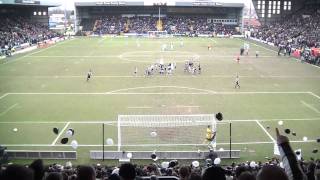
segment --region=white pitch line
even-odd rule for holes
[[[66,56],[62,55],[46,56],[42,55],[36,56],[28,56],[26,57],[38,58],[121,58],[128,58],[145,57],[153,57],[157,56],[152,54],[148,55],[144,54],[138,55],[139,54],[135,55],[134,54],[132,55],[125,55],[127,56],[119,55],[106,55],[94,56],[86,55],[82,56],[74,55]],[[235,56],[218,55],[204,54],[205,55],[201,55],[201,57],[207,57],[228,58],[234,58]],[[174,54],[171,56],[178,57],[189,57],[193,55],[174,55]],[[259,58],[269,58],[274,57],[276,56],[259,56]],[[254,56],[246,56],[246,58],[257,58]],[[152,62],[150,61],[144,61],[147,62]],[[84,59],[87,60],[91,60],[89,59]],[[62,60],[64,59],[60,59]]]
[[[201,91],[209,93],[216,93],[215,91],[204,89],[194,88],[190,87],[178,86],[141,86],[143,87],[138,87],[128,88],[120,89],[112,91],[106,92],[109,93],[113,94],[115,93],[123,91],[136,90],[140,89],[144,89],[161,88],[170,88],[185,89],[199,91]]]
[[[268,136],[272,141],[273,142],[275,143],[276,141],[271,135],[263,126],[258,120],[255,121],[261,128]]]
[[[69,42],[75,39],[68,40],[70,39],[66,40],[62,42],[59,43],[59,42],[54,45],[43,49],[29,54],[27,54],[16,59],[9,61],[8,61],[4,63],[1,64],[3,65],[19,61],[24,58],[29,57],[33,55],[44,51],[57,46],[58,45],[63,44],[67,42]]]
[[[302,100],[300,102],[306,107],[317,113],[320,113],[320,111],[318,109],[311,105]]]
[[[253,42],[244,40],[240,38],[236,38],[244,42],[246,42],[254,45],[255,46],[260,47],[266,50],[273,52],[277,52],[277,51],[267,48],[258,44],[254,43]]]
[[[149,109],[153,107],[151,106],[130,106],[126,108],[130,109]]]
[[[216,44],[217,44],[217,41],[211,38],[209,40]]]
[[[200,91],[206,91],[204,92],[193,93],[191,92],[167,92],[169,93],[163,92],[156,93],[140,92],[127,92],[129,93],[124,92],[120,92],[118,91],[123,91],[135,89],[139,89],[156,88],[154,87],[137,87],[139,88],[134,88],[122,89],[113,91],[105,92],[95,92],[91,93],[87,92],[78,92],[74,93],[68,92],[51,92],[53,93],[48,92],[48,93],[44,92],[40,92],[32,93],[28,92],[22,93],[6,93],[9,95],[231,95],[252,94],[310,94],[310,92],[302,92],[296,91],[298,92],[291,91],[293,92],[287,91],[289,92],[281,91],[267,91],[255,92],[247,91],[240,92],[236,91],[226,92],[219,92],[208,90],[199,89],[193,88],[180,87],[180,88],[185,89],[192,89]],[[157,86],[155,87],[159,87],[161,86]],[[176,87],[179,88],[179,86]],[[173,87],[175,86],[170,86]]]
[[[131,144],[129,145],[120,145],[123,147],[163,147],[176,146],[207,146],[207,144]],[[58,144],[54,145],[48,144],[4,144],[1,146],[10,147],[53,147],[51,146],[60,147],[68,147],[71,145]],[[232,145],[245,145],[264,144],[272,144],[275,142],[269,141],[259,141],[255,142],[233,142]],[[82,147],[100,147],[103,145],[99,144],[80,144],[77,146]],[[306,141],[289,141],[292,143],[313,143],[317,141],[315,140],[310,140]],[[217,143],[217,145],[228,145],[229,143],[230,142],[227,142],[223,143]],[[104,145],[107,147],[115,147],[118,145],[114,144],[116,145]]]
[[[309,64],[312,66],[318,68],[320,68],[320,66],[315,65],[313,64]]]
[[[269,49],[267,48],[252,42],[248,41],[247,41],[240,39],[241,40],[245,42],[248,42],[256,46],[260,47],[269,51],[276,52],[278,52],[272,49]],[[317,66],[313,64],[311,64],[307,63],[310,65],[317,68],[320,68],[320,66]],[[298,61],[300,60],[294,57],[290,58],[293,59],[297,61]]]
[[[6,93],[4,95],[0,96],[0,99],[2,99],[8,95],[10,94]]]
[[[11,106],[1,113],[0,112],[0,116],[3,116],[4,115],[14,108],[19,104],[17,103]]]
[[[262,79],[271,78],[295,78],[299,79],[310,78],[320,79],[320,76],[280,76],[272,75],[270,76],[262,76],[264,77],[258,76],[240,76],[240,78],[264,78]],[[60,76],[0,76],[0,78],[14,77],[19,78],[64,78],[83,78],[86,76],[82,75],[75,75],[63,76],[58,75]],[[204,75],[199,76],[181,75],[172,75],[174,76],[169,76],[170,77],[179,78],[191,78],[189,77],[195,78],[193,77],[200,78],[234,78],[234,76],[228,75],[216,75],[202,76]],[[138,76],[128,75],[95,75],[94,78],[147,78],[143,75]],[[166,76],[153,76],[153,78],[169,78]]]
[[[67,122],[67,123],[64,127],[60,132],[56,138],[52,143],[51,146],[54,146],[60,137],[64,132],[68,126],[69,126],[70,122]]]
[[[320,96],[319,96],[316,94],[312,92],[309,92],[309,94],[310,94],[318,99],[320,99]]]
[[[189,105],[176,105],[178,106],[173,106],[173,108],[177,108],[175,107],[180,108],[198,108],[201,106],[191,105],[187,106]]]
[[[55,123],[65,124],[69,122],[73,124],[100,124],[102,123],[112,125],[112,124],[116,124],[119,121],[114,121],[102,120],[100,121],[0,121],[0,124],[57,124]],[[316,121],[320,120],[320,117],[315,117],[317,118],[310,118],[292,119],[279,118],[277,119],[262,119],[258,120],[242,119],[236,120],[238,119],[228,120],[226,119],[221,122],[216,122],[219,124],[224,124],[230,122],[236,123],[245,122],[257,122],[255,121],[264,122],[269,122],[282,120],[283,121]]]

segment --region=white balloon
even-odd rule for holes
[[[215,158],[214,163],[216,165],[220,164],[221,163],[221,159],[219,158]]]
[[[303,138],[303,141],[307,141],[308,139],[305,135]]]
[[[251,161],[250,164],[251,169],[252,168],[256,167],[256,165],[255,161]]]
[[[161,163],[161,167],[164,168],[168,168],[169,166],[169,162],[165,161]]]
[[[113,143],[113,139],[109,138],[108,137],[106,141],[107,145],[113,145],[114,141]]]
[[[130,152],[127,153],[127,158],[131,159],[132,157],[132,153]]]
[[[153,131],[153,132],[150,133],[151,137],[156,137],[157,135],[157,133]]]
[[[78,142],[76,140],[72,140],[71,145],[73,149],[77,149],[78,147]]]
[[[154,160],[153,158],[153,161],[157,161],[158,159],[158,158],[157,156]]]
[[[279,162],[281,163],[279,164],[281,168],[285,169],[284,168],[283,162]]]
[[[199,161],[193,161],[192,164],[193,167],[199,167],[200,164]]]
[[[278,121],[278,123],[281,127],[283,125],[283,121]]]
[[[71,137],[73,134],[71,130],[67,130],[66,133],[66,137]]]

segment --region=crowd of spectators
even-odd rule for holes
[[[25,43],[31,44],[35,44],[41,41],[47,40],[55,37],[59,36],[59,34],[55,32],[49,30],[48,26],[40,23],[34,22],[33,22],[29,19],[22,17],[0,17],[1,21],[0,22],[0,49],[16,48]]]
[[[316,10],[312,10],[312,8],[306,8],[309,10],[306,12],[302,10],[284,18],[276,22],[270,23],[263,26],[251,32],[251,36],[258,39],[271,43],[272,43],[276,46],[283,46],[289,44],[294,48],[298,48],[319,46],[320,40],[320,13]]]
[[[267,162],[257,162],[233,163],[228,166],[221,164],[221,159],[214,155],[214,151],[202,165],[197,160],[188,165],[180,165],[176,160],[161,163],[155,162],[148,165],[138,165],[127,163],[122,164],[118,166],[103,166],[99,164],[91,166],[79,166],[73,167],[70,161],[64,166],[56,164],[45,166],[42,160],[35,160],[32,164],[25,166],[13,164],[0,168],[0,180],[135,180],[157,180],[161,179],[166,180],[320,180],[320,160],[311,159],[310,161],[298,160],[290,145],[288,138],[286,136],[280,135],[277,129],[277,142],[279,146],[280,156],[281,161],[276,158],[269,159]]]
[[[3,172],[0,174],[4,180],[84,180],[120,180],[121,170],[124,165],[132,167],[132,171],[137,180],[141,179],[146,179],[157,180],[161,177],[166,180],[230,180],[294,180],[320,180],[320,160],[302,161],[300,162],[300,166],[304,172],[303,176],[298,177],[289,177],[279,159],[274,158],[266,162],[247,162],[238,164],[234,163],[228,166],[219,164],[209,163],[208,159],[204,164],[196,167],[192,165],[182,165],[176,164],[163,167],[163,164],[152,163],[147,165],[126,164],[126,163],[119,166],[104,166],[97,164],[90,166],[77,166],[73,167],[71,163],[67,161],[66,165],[53,164],[48,166],[43,165],[43,160],[35,160],[31,165],[27,166],[13,164],[3,168]],[[261,178],[257,177],[264,173],[267,176],[273,176],[275,177]],[[277,175],[284,176],[281,178],[276,178]],[[127,169],[125,175],[128,175]]]
[[[193,34],[206,34],[213,35],[211,34],[229,35],[240,34],[236,30],[235,25],[228,25],[208,23],[206,17],[171,16],[161,17],[161,21],[160,25],[162,30],[166,31],[170,34],[180,34],[184,35]],[[120,34],[121,32],[130,33],[146,34],[150,31],[157,31],[158,18],[150,16],[135,16],[131,17],[111,16],[110,16],[99,19],[102,22],[95,28],[95,32],[101,34]]]

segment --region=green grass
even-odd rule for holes
[[[218,123],[218,148],[228,149],[229,135],[228,119],[232,121],[233,148],[241,150],[241,158],[237,161],[244,161],[249,159],[262,160],[273,155],[273,147],[272,140],[264,130],[259,126],[258,121],[274,139],[275,138],[274,127],[280,127],[281,131],[288,128],[297,133],[297,136],[288,135],[294,148],[302,148],[305,158],[320,156],[311,153],[314,148],[319,148],[319,144],[314,141],[320,137],[320,98],[320,69],[288,57],[278,57],[274,51],[265,47],[251,43],[250,55],[242,57],[239,64],[234,61],[244,41],[240,39],[211,39],[201,38],[165,39],[121,38],[75,38],[58,44],[49,48],[39,50],[0,61],[0,144],[7,145],[9,150],[72,150],[71,146],[60,145],[60,141],[64,133],[54,142],[57,136],[52,133],[52,128],[74,128],[76,133],[71,139],[76,139],[80,146],[77,150],[79,159],[73,163],[92,163],[97,162],[89,159],[89,151],[102,149],[102,122],[111,122],[105,127],[106,137],[112,138],[117,144],[117,119],[119,114],[203,114],[219,112],[224,113],[224,123]],[[173,76],[160,76],[144,77],[143,73],[145,68],[162,57],[165,62],[177,62],[177,70]],[[205,146],[177,146],[165,147],[156,145],[151,147],[122,147],[125,151],[154,150],[205,150]],[[192,76],[183,72],[184,61],[191,58],[201,61],[202,75]],[[138,143],[149,143],[153,141],[145,137],[145,130],[134,133]],[[174,51],[161,52],[161,44],[174,42],[175,47]],[[234,79],[239,73],[241,89],[234,89]],[[94,75],[92,80],[86,83],[86,74],[89,69],[93,70]],[[133,77],[133,69],[138,66],[138,77]],[[116,150],[117,146],[106,146],[106,150]],[[213,45],[213,51],[207,51],[208,43]],[[130,107],[147,106],[151,108],[132,109]],[[278,126],[278,120],[284,120],[284,126]],[[255,50],[260,52],[259,59],[254,56]],[[301,141],[304,136],[308,137],[308,142]],[[183,39],[184,47],[178,46]],[[27,161],[16,160],[15,162],[23,163]],[[18,128],[18,132],[14,132],[12,128]]]

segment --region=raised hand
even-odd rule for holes
[[[280,134],[279,129],[278,128],[274,129],[276,130],[277,142],[279,144],[285,143],[289,142],[289,141],[288,137],[285,136]]]

